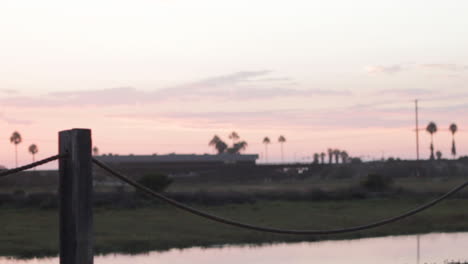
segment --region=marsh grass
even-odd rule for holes
[[[162,204],[133,209],[111,208],[95,208],[95,225],[96,253],[104,253],[117,252],[134,254],[155,250],[166,250],[172,248],[183,248],[197,246],[206,247],[227,244],[251,244],[355,238],[418,233],[468,231],[468,212],[465,199],[450,199],[427,211],[399,222],[382,227],[360,232],[341,235],[325,236],[302,236],[278,235],[245,230],[212,222]],[[397,199],[386,199],[347,200],[333,201],[259,201],[255,203],[235,204],[226,204],[222,206],[207,206],[195,205],[199,208],[224,217],[258,225],[295,229],[320,229],[337,228],[366,223],[397,214],[419,205],[424,200],[420,198],[407,198]],[[50,256],[58,253],[58,215],[55,209],[42,210],[33,208],[0,208],[0,255],[17,257]]]

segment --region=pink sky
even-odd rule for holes
[[[353,156],[361,156],[368,159],[393,156],[415,159],[413,100],[420,99],[422,129],[432,120],[441,128],[435,137],[435,148],[448,157],[450,152],[451,136],[447,129],[451,122],[456,122],[461,130],[456,134],[459,155],[468,155],[468,115],[468,44],[466,8],[468,2],[460,1],[452,5],[436,1],[394,1],[385,3],[366,0],[347,3],[340,1],[301,1],[294,2],[244,1],[227,2],[204,0],[195,3],[188,1],[99,1],[84,1],[74,6],[53,0],[40,1],[4,1],[0,6],[0,32],[2,39],[0,51],[0,139],[0,165],[14,166],[14,147],[9,142],[10,134],[18,130],[24,138],[19,150],[20,165],[29,162],[28,146],[34,142],[39,148],[38,159],[57,153],[57,131],[76,127],[93,129],[94,143],[104,153],[134,154],[171,153],[213,153],[208,143],[215,133],[228,141],[227,134],[234,130],[250,144],[246,152],[264,154],[263,136],[273,140],[268,149],[270,161],[280,161],[280,148],[276,138],[286,136],[285,155],[287,161],[304,161],[314,153],[325,151],[329,147],[347,150]],[[428,157],[429,136],[424,131],[421,135],[421,157]]]

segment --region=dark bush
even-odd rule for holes
[[[162,192],[174,181],[167,176],[168,175],[162,174],[146,174],[138,180],[138,184],[139,183],[144,186],[157,192]]]
[[[389,177],[385,177],[379,174],[370,174],[361,182],[361,186],[370,191],[383,191],[387,190],[391,188],[393,184],[393,180]]]

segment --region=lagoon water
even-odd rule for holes
[[[180,250],[176,249],[162,252],[152,252],[145,254],[133,255],[113,254],[95,257],[95,264],[126,264],[130,263],[139,264],[173,264],[192,263],[215,264],[221,263],[226,264],[254,264],[281,264],[285,263],[298,264],[312,263],[331,264],[376,264],[405,264],[444,263],[451,260],[468,261],[468,233],[433,233],[423,235],[395,236],[349,240],[294,243],[285,243],[257,246],[227,246],[216,248],[192,248]],[[52,258],[20,260],[0,258],[0,264],[55,264],[59,262],[57,258]]]

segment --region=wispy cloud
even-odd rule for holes
[[[450,73],[449,75],[446,74],[442,76],[451,77],[455,77],[460,73],[464,71],[468,71],[468,65],[459,64],[451,63],[430,63],[422,64],[410,63],[408,64],[381,65],[373,65],[365,67],[365,72],[372,74],[386,74],[390,75],[402,72],[408,70],[412,69],[417,70],[426,70]]]
[[[140,113],[129,114],[125,113],[110,115],[106,117],[127,120],[139,120],[175,124],[185,127],[198,128],[211,128],[240,127],[256,129],[280,129],[285,127],[303,129],[350,129],[373,128],[410,128],[413,124],[414,107],[412,103],[395,105],[392,100],[365,104],[358,104],[339,108],[310,110],[298,109],[277,109],[254,111],[256,110],[234,111],[183,111]],[[468,104],[464,103],[460,104],[425,106],[424,111],[425,115],[437,119],[446,119],[447,114],[460,116],[468,110]]]
[[[32,121],[28,120],[23,120],[10,117],[9,117],[2,113],[0,113],[0,121],[6,122],[7,124],[14,125],[29,125],[33,123]]]
[[[262,100],[280,97],[328,96],[349,96],[352,92],[345,90],[331,90],[317,88],[303,89],[299,89],[288,87],[288,84],[284,84],[284,78],[277,79],[268,77],[271,71],[263,70],[265,71],[244,71],[222,76],[204,79],[196,82],[160,89],[149,91],[138,90],[131,87],[125,87],[95,90],[79,91],[55,92],[40,96],[35,97],[19,96],[0,99],[0,103],[19,106],[36,107],[74,106],[95,105],[101,105],[105,106],[114,105],[121,105],[144,104],[176,100]]]
[[[260,111],[220,111],[216,112],[212,111],[206,112],[164,112],[146,113],[120,114],[112,115],[107,117],[128,120],[140,120],[172,123],[187,127],[202,128],[212,127],[213,128],[223,128],[228,126],[232,126],[259,129],[287,128],[300,128],[329,129],[377,127],[400,127],[410,125],[413,120],[408,120],[407,115],[412,109],[410,109],[406,112],[399,109],[395,111],[390,109],[370,109],[349,107],[341,109],[306,111],[299,109],[280,110]]]
[[[468,70],[468,65],[452,64],[439,64],[435,63],[433,64],[421,64],[420,66],[421,68],[430,69],[440,70],[444,71],[453,72],[458,72]]]
[[[381,65],[372,65],[374,66],[369,66],[365,67],[365,71],[372,74],[395,74],[400,72],[404,70],[403,66],[399,65],[391,65],[387,66]]]
[[[12,89],[0,89],[0,93],[10,95],[14,94],[18,94],[19,92],[18,90]]]
[[[429,95],[434,94],[433,90],[426,89],[410,88],[408,89],[386,89],[375,91],[375,93],[373,94],[380,95],[385,95],[404,96],[414,96]]]

